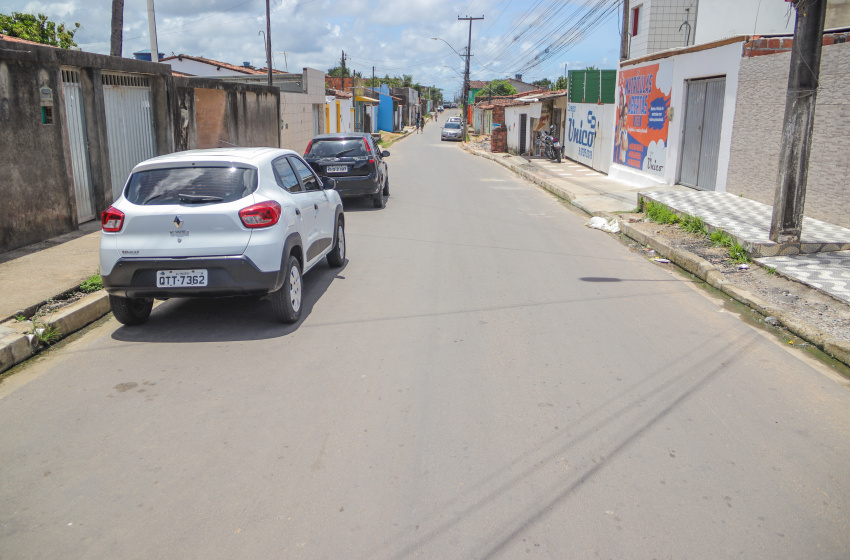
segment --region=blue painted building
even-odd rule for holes
[[[378,131],[394,132],[394,123],[393,123],[395,111],[394,112],[393,98],[391,97],[388,84],[381,84],[378,90],[379,96],[378,125]]]

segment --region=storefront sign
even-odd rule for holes
[[[615,163],[658,175],[664,175],[666,164],[666,153],[668,130],[668,112],[672,83],[672,61],[662,61],[655,64],[621,70],[618,77],[617,96],[618,100],[613,159]]]

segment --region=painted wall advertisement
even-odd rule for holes
[[[617,118],[613,162],[650,173],[663,176],[666,168],[666,153],[669,123],[668,114],[672,84],[672,61],[668,60],[635,68],[621,69],[618,78],[618,95]]]
[[[579,103],[567,103],[566,116],[564,135],[564,155],[568,158],[600,171],[608,173],[611,161],[610,156],[611,152],[616,108],[613,104]]]

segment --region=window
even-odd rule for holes
[[[640,30],[640,16],[641,6],[637,6],[631,10],[632,19],[631,17],[632,26],[631,35],[634,37],[638,35]]]
[[[286,190],[292,193],[302,191],[301,186],[296,175],[288,161],[288,158],[283,157],[278,159],[273,162],[273,166],[278,184]]]
[[[158,169],[138,172],[132,175],[127,188],[126,197],[131,203],[141,205],[155,205],[189,203],[200,204],[205,203],[230,202],[241,199],[255,191],[257,187],[257,170],[253,168],[227,167],[192,167]]]
[[[303,186],[306,191],[316,191],[321,190],[318,180],[309,167],[298,158],[292,157],[290,160],[296,172],[300,178]]]

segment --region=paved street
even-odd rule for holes
[[[493,162],[467,154],[455,143],[440,142],[438,125],[390,147],[390,192],[385,210],[357,200],[346,204],[348,264],[340,270],[321,265],[307,274],[304,319],[292,327],[274,323],[265,300],[168,301],[156,307],[148,324],[128,329],[112,320],[29,365],[0,385],[0,558],[342,559],[685,558],[846,558],[850,553],[849,390],[817,363],[742,321],[718,299],[677,274],[654,265],[607,234],[584,227],[585,218]]]

